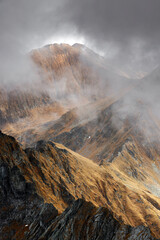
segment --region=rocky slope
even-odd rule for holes
[[[139,184],[136,189],[133,182],[128,178],[125,185],[122,178],[121,180],[112,169],[100,166],[61,145],[51,142],[38,142],[35,148],[30,148],[23,151],[14,138],[0,133],[0,188],[1,192],[0,209],[0,228],[2,239],[104,239],[154,239],[150,232],[157,238],[160,236],[159,227],[159,215],[160,203],[159,198],[154,197],[145,187]],[[132,184],[134,189],[130,188]]]
[[[80,239],[84,240],[89,239],[98,240],[119,240],[128,239],[126,240],[136,239],[140,240],[141,239],[146,239],[153,240],[154,238],[150,233],[149,229],[143,226],[135,227],[131,227],[119,222],[113,217],[112,213],[105,208],[97,208],[92,204],[81,199],[75,201],[72,206],[66,209],[64,213],[57,217],[48,228],[44,231],[41,230],[40,227],[35,232],[35,228],[30,231],[27,235],[27,239],[37,239],[38,235],[41,238],[38,238],[42,240],[70,239]],[[36,227],[40,224],[36,221],[32,224]]]
[[[121,218],[125,224],[136,226],[136,222],[140,225],[150,226],[153,231],[157,232],[159,227],[159,212],[160,182],[159,178],[160,168],[159,162],[160,144],[160,131],[159,124],[150,112],[147,107],[145,111],[146,115],[134,118],[127,118],[123,121],[119,119],[121,115],[119,111],[120,101],[115,100],[109,104],[108,99],[94,102],[81,109],[75,109],[64,114],[60,119],[50,123],[43,133],[36,137],[36,139],[44,139],[57,141],[85,156],[93,160],[100,165],[100,169],[96,164],[92,171],[91,166],[87,165],[87,169],[83,172],[81,167],[81,173],[77,172],[75,183],[82,182],[85,177],[84,185],[88,182],[89,189],[83,188],[80,183],[82,194],[76,196],[79,198],[86,198],[84,199],[91,202],[96,206],[105,206],[113,212],[119,220]],[[88,168],[93,178],[91,180],[95,188],[87,180]],[[37,145],[32,137],[28,141],[32,146]],[[71,195],[76,199],[73,189],[69,187]],[[140,121],[143,121],[142,127],[138,126]],[[115,119],[121,126],[115,125]],[[73,162],[72,168],[77,165]],[[82,167],[86,166],[86,162],[84,162]],[[97,169],[98,171],[98,183],[97,180]],[[88,192],[88,196],[83,192]],[[58,206],[59,210],[62,207]]]

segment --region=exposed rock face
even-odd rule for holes
[[[131,227],[118,222],[108,210],[104,208],[97,208],[92,204],[81,199],[76,200],[72,206],[66,209],[60,216],[56,217],[52,223],[44,232],[40,231],[38,233],[41,240],[51,240],[62,239],[71,240],[69,239],[82,240],[90,239],[97,240],[120,240],[127,239],[125,240],[137,239],[152,240],[154,239],[151,235],[149,230],[145,227],[141,226],[134,228]],[[36,239],[34,229],[30,229],[32,230],[27,234],[27,239]]]
[[[14,167],[10,169],[5,165],[1,165],[0,169],[1,169],[0,193],[1,194],[0,201],[0,231],[1,239],[25,239],[24,232],[29,231],[28,227],[31,223],[37,219],[42,223],[40,224],[45,226],[45,227],[49,226],[51,219],[58,215],[58,211],[50,204],[44,203],[44,200],[38,196],[34,188],[33,184],[27,183],[17,167]]]
[[[56,216],[57,216],[58,212],[51,204],[44,203],[44,200],[39,196],[37,194],[33,183],[27,181],[22,173],[20,166],[24,166],[26,157],[20,149],[14,139],[6,136],[1,133],[0,134],[1,149],[0,154],[0,235],[2,240],[15,239],[24,239],[24,232],[28,232],[28,227],[35,219],[39,219],[45,226],[49,226],[50,220]]]

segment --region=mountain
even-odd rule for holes
[[[127,89],[129,86],[133,85],[133,81],[125,76],[125,74],[113,67],[109,65],[105,59],[94,52],[85,46],[80,44],[75,44],[71,46],[67,44],[51,44],[39,49],[31,51],[31,55],[35,63],[40,67],[41,73],[43,73],[50,86],[55,90],[51,93],[56,97],[62,99],[67,97],[70,100],[73,96],[73,101],[80,100],[78,101],[87,100],[92,100],[98,97],[99,98],[110,95],[115,94],[115,85],[118,84],[118,91],[124,90],[123,88]]]
[[[83,45],[75,44],[72,46],[65,44],[52,44],[39,49],[32,50],[29,55],[34,62],[39,73],[39,84],[33,82],[32,86],[24,90],[17,86],[16,89],[7,91],[5,88],[1,88],[0,97],[0,125],[4,132],[11,134],[16,132],[22,136],[27,131],[35,131],[35,136],[38,135],[42,124],[47,125],[52,121],[57,119],[66,112],[74,107],[86,105],[90,102],[107,97],[109,102],[128,91],[136,82],[125,77],[123,73],[106,63],[106,60]]]
[[[160,190],[160,182],[159,178],[160,168],[160,123],[157,110],[158,98],[158,94],[152,95],[157,87],[159,72],[158,68],[150,75],[137,81],[126,78],[123,73],[108,64],[105,59],[101,57],[83,45],[76,44],[72,46],[64,44],[59,45],[55,44],[31,51],[30,55],[38,67],[41,78],[39,87],[40,91],[35,94],[17,89],[10,101],[11,92],[7,92],[6,102],[4,91],[1,100],[1,128],[5,134],[0,133],[0,189],[1,193],[0,204],[0,228],[2,239],[92,239],[107,240],[126,239],[160,239],[160,234]],[[154,105],[155,96],[157,101]]]
[[[1,193],[0,204],[0,231],[2,239],[63,239],[119,239],[156,239],[150,234],[149,226],[153,234],[158,236],[160,227],[156,224],[155,211],[158,215],[159,202],[158,198],[152,199],[149,193],[144,192],[143,197],[130,189],[125,187],[122,183],[118,182],[116,176],[89,160],[68,149],[61,145],[50,142],[38,142],[35,148],[22,150],[14,138],[0,133],[0,189]],[[154,217],[155,223],[150,225],[149,216]],[[134,208],[139,209],[143,209],[139,215],[139,211],[135,212]],[[122,213],[122,207],[127,211],[124,216]],[[150,207],[150,215],[146,215],[149,209]]]

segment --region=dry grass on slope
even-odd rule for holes
[[[42,177],[36,169],[33,171],[37,173],[36,176],[32,176],[36,184],[39,194],[43,196],[47,201],[51,201],[57,209],[62,210],[69,204],[71,199],[83,198],[87,201],[91,202],[96,206],[105,206],[111,210],[116,218],[123,221],[126,224],[133,226],[144,225],[149,227],[156,237],[160,235],[160,223],[159,219],[160,213],[160,202],[159,198],[155,196],[140,182],[129,177],[122,172],[118,176],[116,169],[109,167],[101,167],[89,160],[59,144],[47,143],[41,146],[36,149],[31,151],[39,161],[41,170],[45,177],[43,182]]]
[[[54,206],[61,212],[76,199],[81,198],[91,202],[96,206],[105,206],[112,211],[115,217],[126,224],[134,226],[141,225],[149,226],[152,232],[156,237],[160,237],[160,222],[159,218],[160,214],[160,200],[148,191],[146,187],[139,182],[129,177],[119,170],[115,167],[111,168],[110,166],[99,166],[88,159],[83,157],[76,153],[66,148],[62,145],[51,142],[38,142],[36,147],[33,149],[26,149],[25,152],[21,149],[15,140],[11,137],[1,134],[0,141],[0,157],[1,161],[6,162],[11,168],[15,165],[21,170],[27,181],[34,183],[37,192],[47,202],[53,203]]]

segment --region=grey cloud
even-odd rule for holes
[[[3,65],[10,65],[19,59],[19,54],[23,53],[28,49],[40,45],[48,38],[52,36],[71,34],[77,30],[77,34],[84,36],[89,47],[93,46],[100,51],[104,51],[112,63],[124,68],[138,71],[143,70],[150,71],[154,66],[160,62],[160,47],[159,49],[160,33],[159,25],[160,21],[160,0],[101,0],[61,0],[57,1],[53,0],[6,0],[0,2],[0,57],[1,73]],[[113,53],[108,55],[108,52]]]
[[[42,40],[48,37],[55,31],[59,17],[56,12],[57,8],[59,8],[63,1],[58,2],[49,0],[44,1],[34,0],[6,0],[0,2],[0,83],[2,83],[6,86],[11,88],[16,82],[20,85],[24,85],[24,83],[31,83],[32,81],[36,81],[38,77],[36,68],[35,67],[26,53],[29,48],[30,50],[32,46],[41,44]]]
[[[100,37],[106,37],[109,39],[113,40],[113,36],[115,41],[131,39],[136,36],[141,37],[146,37],[153,38],[159,35],[159,23],[160,17],[159,13],[160,7],[160,2],[157,0],[152,1],[150,0],[140,0],[142,1],[134,0],[118,0],[102,0],[98,1],[94,0],[83,0],[79,1],[71,0],[69,3],[68,8],[72,12],[70,20],[75,22],[78,27],[83,31],[87,31],[95,36],[95,33],[98,33]]]
[[[99,50],[104,49],[108,44],[112,44],[117,50],[116,58],[113,59],[115,63],[126,63],[130,62],[131,67],[135,64],[139,66],[148,68],[149,65],[154,66],[156,62],[160,60],[159,42],[160,40],[160,30],[159,26],[160,20],[160,1],[156,0],[129,0],[98,0],[100,1],[92,0],[69,0],[65,7],[66,15],[66,19],[77,27],[77,30],[83,34],[88,38],[88,42],[92,41]]]
[[[99,50],[105,52],[107,58],[110,51],[110,62],[129,72],[151,71],[154,67],[160,63],[160,49],[159,45],[160,39],[160,0],[57,0],[2,0],[0,3],[0,83],[6,83],[12,86],[15,82],[22,83],[23,86],[29,82],[30,83],[37,80],[37,72],[30,60],[24,53],[33,47],[37,47],[42,44],[45,40],[58,35],[64,35],[75,33],[84,37],[89,46],[93,46]],[[142,92],[138,91],[132,99],[127,100],[124,104],[125,108],[122,108],[122,116],[129,113],[130,108]],[[159,96],[159,84],[155,84],[155,86],[150,97],[154,106],[156,99],[152,98],[155,92],[154,89],[156,88],[158,92],[156,96]],[[148,94],[144,96],[144,100],[148,100]],[[160,111],[157,105],[155,111]],[[149,91],[153,84],[149,84]],[[136,105],[133,111],[137,112]],[[158,105],[159,107],[159,101],[157,100]]]

